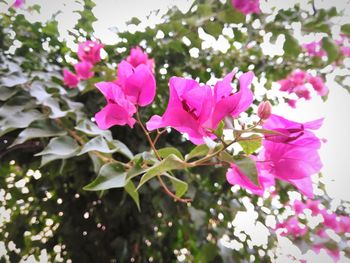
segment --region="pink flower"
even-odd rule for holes
[[[13,7],[17,8],[21,8],[25,2],[25,0],[15,0],[14,4],[13,2]]]
[[[259,0],[231,0],[231,2],[235,9],[236,9],[245,15],[253,13],[261,13],[260,7]]]
[[[193,80],[177,77],[172,77],[169,82],[170,92],[170,96],[168,106],[163,116],[154,115],[146,124],[148,130],[153,130],[158,128],[170,126],[180,132],[188,134],[191,141],[195,144],[199,144],[203,143],[203,137],[209,136],[210,138],[211,135],[207,128],[212,128],[208,123],[210,119],[213,105],[214,104],[212,91],[209,85],[200,86],[199,83]]]
[[[339,219],[339,227],[338,232],[345,233],[350,233],[350,217],[346,216],[340,216]]]
[[[258,185],[254,184],[240,168],[236,165],[232,163],[230,164],[231,168],[227,170],[226,177],[227,181],[232,185],[239,185],[239,186],[248,190],[253,193],[253,194],[262,196],[263,195],[266,188],[275,184],[274,179],[270,176],[269,175],[265,176],[264,171],[260,169],[259,168],[259,163],[257,163],[258,176],[258,180],[259,184]]]
[[[293,108],[296,108],[296,105],[297,101],[292,99],[288,99],[287,102],[288,105]]]
[[[308,78],[308,82],[312,85],[314,89],[320,96],[324,96],[328,94],[329,91],[322,78],[321,78],[317,76],[315,77],[312,76]]]
[[[301,201],[299,200],[295,200],[293,204],[294,212],[295,210],[296,214],[299,214],[303,213],[304,209],[306,208],[305,204]]]
[[[315,201],[308,199],[310,200],[307,200],[306,204],[307,208],[311,210],[313,216],[315,216],[319,214],[320,212],[320,201]]]
[[[77,74],[80,79],[88,79],[94,76],[94,72],[90,70],[92,70],[93,66],[90,62],[86,61],[82,61],[82,62],[76,64],[74,67]]]
[[[311,98],[309,90],[307,90],[307,88],[303,85],[298,86],[294,87],[293,92],[300,98],[304,98],[306,100],[310,100]]]
[[[312,41],[314,42],[310,42],[303,45],[303,47],[307,52],[310,56],[321,57],[323,57],[327,55],[327,53],[323,50],[321,41]]]
[[[112,82],[100,82],[95,85],[106,98],[107,104],[102,110],[96,113],[95,117],[98,127],[102,129],[107,129],[115,125],[128,125],[132,128],[136,121],[132,116],[136,111],[136,107],[126,98],[124,93],[119,86]]]
[[[304,235],[306,234],[308,230],[305,225],[301,225],[296,216],[292,217],[286,221],[284,223],[285,232],[281,234],[282,236],[291,235],[295,237],[299,237]]]
[[[328,227],[336,231],[338,230],[338,226],[337,215],[334,213],[330,213],[326,210],[321,210],[321,215],[323,216],[324,222],[323,224],[327,227]]]
[[[79,82],[79,78],[73,73],[67,69],[64,69],[63,73],[64,77],[63,81],[65,85],[71,88],[73,88],[77,86]]]
[[[350,57],[350,46],[341,46],[340,49],[341,53],[345,56]]]
[[[100,51],[104,46],[104,45],[96,41],[91,41],[89,40],[82,43],[79,43],[78,50],[78,56],[81,61],[87,61],[91,63],[92,64],[94,64],[100,61],[101,61],[100,52]]]
[[[131,102],[140,106],[145,106],[150,104],[154,99],[156,92],[156,84],[155,77],[147,66],[143,64],[138,65],[135,69],[131,64],[124,60],[118,65],[118,77],[116,83],[121,87],[124,92],[126,96]]]
[[[126,60],[134,67],[138,67],[137,66],[142,64],[148,66],[152,73],[154,70],[155,64],[154,59],[149,59],[148,54],[142,51],[142,49],[138,46],[136,47],[131,49],[130,54],[127,58]]]
[[[195,144],[199,144],[203,143],[203,138],[208,137],[215,138],[212,132],[223,118],[227,116],[237,117],[241,112],[246,110],[252,102],[252,94],[248,87],[254,75],[250,72],[243,74],[240,78],[240,90],[232,94],[233,88],[230,83],[235,73],[231,72],[221,81],[217,82],[213,92],[211,87],[207,85],[201,85],[194,80],[176,77],[172,77],[169,82],[170,92],[170,97],[168,106],[162,117],[156,115],[151,118],[146,125],[148,130],[152,130],[163,127],[170,126],[180,132],[188,134],[191,141]]]

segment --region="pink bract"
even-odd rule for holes
[[[231,0],[233,7],[245,15],[253,13],[261,13],[259,0]]]
[[[308,82],[312,85],[314,89],[320,96],[324,96],[328,94],[329,91],[327,86],[325,84],[322,78],[316,76],[316,77],[311,76],[310,78],[309,76]]]
[[[77,74],[80,79],[88,79],[94,76],[94,72],[92,70],[93,66],[90,62],[86,61],[82,61],[82,62],[76,64],[74,67]]]
[[[111,82],[100,82],[95,85],[106,98],[107,104],[100,112],[96,113],[95,118],[99,128],[103,129],[107,129],[115,125],[128,125],[132,128],[136,121],[132,116],[136,112],[136,108],[130,101],[126,99],[125,95],[121,88],[117,85]]]
[[[77,86],[79,82],[79,80],[78,76],[73,73],[67,69],[64,69],[63,73],[64,77],[63,81],[65,85],[71,88],[73,88]]]
[[[131,102],[140,106],[145,106],[150,104],[154,99],[156,92],[156,84],[155,77],[147,66],[143,64],[138,65],[136,68],[126,61],[124,59],[118,66],[118,76],[116,82],[123,90],[126,96]]]
[[[81,61],[87,61],[91,63],[92,64],[94,64],[101,61],[100,52],[104,45],[99,42],[89,40],[82,43],[79,43],[77,55]]]
[[[322,47],[322,42],[320,41],[313,41],[305,44],[303,44],[303,47],[307,52],[310,56],[321,57],[323,57],[327,55],[327,54],[323,48]]]
[[[151,71],[151,72],[155,72],[154,71],[155,64],[154,59],[149,59],[148,54],[143,51],[139,46],[138,46],[131,49],[130,54],[127,58],[126,60],[134,67],[136,67],[142,64],[147,66]]]
[[[25,2],[25,0],[15,0],[13,4],[13,7],[17,8],[21,8]]]
[[[232,72],[216,84],[214,90],[208,85],[201,85],[194,80],[177,77],[172,77],[169,82],[170,96],[168,106],[162,117],[157,115],[153,116],[146,124],[148,130],[153,130],[159,128],[170,126],[180,132],[188,134],[191,141],[195,144],[200,144],[204,142],[203,137],[215,138],[211,130],[215,130],[218,124],[224,117],[229,116],[236,117],[248,108],[252,102],[252,93],[248,88],[254,75],[251,73],[245,73],[240,78],[240,91],[233,93],[233,88],[230,83],[235,73]]]

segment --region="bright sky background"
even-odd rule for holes
[[[321,157],[324,164],[323,172],[328,194],[335,199],[335,205],[341,199],[350,201],[350,170],[348,165],[350,161],[348,152],[350,148],[350,138],[346,137],[350,135],[350,96],[347,91],[334,82],[330,73],[327,83],[330,91],[328,100],[324,103],[319,96],[314,96],[311,101],[299,101],[297,109],[293,109],[286,105],[281,105],[273,109],[275,113],[297,121],[307,121],[319,118],[325,117],[324,124],[318,133],[322,138],[326,138],[328,142],[324,144],[321,150]],[[100,39],[104,44],[111,44],[117,41],[116,35],[110,29],[126,30],[125,22],[135,15],[147,25],[153,25],[161,22],[160,15],[165,13],[169,6],[176,4],[184,11],[192,4],[192,0],[95,0],[96,5],[94,12],[98,20],[94,25],[96,33],[95,37]],[[27,0],[27,5],[38,4],[42,7],[40,16],[36,13],[28,16],[33,21],[44,21],[50,18],[52,14],[61,11],[57,18],[59,22],[59,29],[63,37],[68,37],[67,30],[72,28],[79,16],[71,11],[81,8],[75,1],[67,0],[57,0],[53,1],[41,0]],[[344,9],[347,16],[337,22],[342,23],[350,21],[350,5],[348,0],[317,0],[316,7],[321,8],[336,5],[339,10]],[[295,2],[301,2],[303,7],[308,8],[306,1],[287,0],[270,0],[266,2],[261,0],[263,11],[270,12],[270,5],[282,5],[286,8],[293,6]],[[279,51],[282,47],[283,39],[275,46],[266,45],[266,53]],[[323,263],[327,262],[324,253],[317,257],[313,254],[310,262],[314,262],[318,259]],[[208,36],[207,45],[217,45],[220,49],[220,44]],[[309,41],[321,36],[314,36],[306,38],[296,35],[300,41]],[[287,241],[281,240],[281,247],[292,247]],[[9,7],[4,4],[0,3],[0,11]],[[346,59],[345,64],[350,68],[350,59]],[[152,10],[159,10],[159,12],[149,15]],[[335,26],[335,32],[339,31],[339,27]],[[349,72],[344,73],[349,76]],[[345,260],[340,262],[350,262]],[[72,45],[73,49],[77,47]],[[288,262],[283,260],[279,262]]]

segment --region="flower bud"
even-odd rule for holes
[[[266,120],[270,117],[272,109],[272,107],[269,101],[264,101],[260,103],[258,107],[258,115],[262,120]]]

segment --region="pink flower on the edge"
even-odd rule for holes
[[[286,221],[284,223],[284,227],[282,227],[286,230],[281,234],[282,236],[291,235],[294,237],[299,237],[305,235],[308,231],[307,227],[305,225],[301,225],[301,224],[298,220],[298,218],[294,216],[295,217],[292,217]]]
[[[257,157],[253,157],[256,161],[259,185],[255,185],[244,173],[232,165],[227,174],[228,181],[232,184],[237,184],[251,191],[256,194],[262,195],[265,190],[265,188],[273,184],[274,179],[282,180],[294,185],[298,189],[305,195],[309,197],[313,197],[313,193],[312,182],[310,176],[320,171],[322,164],[319,157],[318,150],[321,144],[320,141],[311,130],[318,129],[322,123],[322,119],[302,124],[288,120],[276,115],[271,115],[263,126],[264,129],[271,130],[279,133],[275,135],[265,135],[263,142],[263,148]]]
[[[93,66],[90,62],[86,61],[82,61],[82,62],[76,64],[74,67],[77,74],[80,79],[88,79],[94,76],[94,72],[92,70]]]
[[[323,48],[322,47],[322,42],[320,41],[313,41],[305,44],[303,44],[303,47],[307,52],[310,56],[321,57],[323,57],[327,55],[327,54]]]
[[[261,13],[259,0],[231,0],[233,7],[245,15],[253,13]]]
[[[126,98],[124,93],[119,86],[112,82],[100,82],[95,85],[106,98],[107,104],[102,110],[95,114],[95,118],[99,128],[103,129],[107,129],[115,125],[128,125],[132,128],[136,121],[132,116],[136,111],[136,107]]]
[[[65,85],[71,88],[73,88],[77,86],[79,82],[79,80],[78,76],[73,73],[67,69],[64,69],[63,73],[64,77],[63,81]]]
[[[143,51],[139,46],[138,46],[131,49],[130,54],[127,58],[126,60],[134,67],[136,67],[139,65],[143,64],[149,67],[149,68],[153,73],[154,71],[155,64],[154,59],[149,59],[148,54],[144,52]]]
[[[204,137],[216,138],[212,133],[212,130],[215,130],[218,124],[224,117],[229,116],[236,117],[248,108],[252,102],[253,98],[252,92],[248,89],[254,76],[252,72],[245,73],[239,78],[240,86],[240,90],[234,94],[231,84],[234,72],[230,72],[222,81],[217,82],[213,92],[211,87],[207,85],[201,85],[194,80],[177,77],[172,77],[169,82],[170,96],[168,106],[163,116],[154,115],[146,124],[149,131],[156,129],[169,126],[182,133],[187,133],[191,141],[195,144],[200,144],[204,142]]]
[[[101,61],[100,52],[100,50],[105,46],[99,42],[95,41],[91,41],[89,40],[82,43],[79,43],[77,55],[81,61],[87,61],[93,64],[94,64]]]
[[[329,91],[327,86],[325,84],[322,78],[318,77],[319,76],[313,77],[315,76],[311,76],[308,78],[308,82],[312,85],[314,89],[320,96],[324,96],[328,94]]]
[[[18,8],[22,7],[25,1],[26,0],[15,0],[13,4],[13,7]]]
[[[141,64],[136,67],[134,67],[126,61],[124,59],[118,66],[118,68],[116,84],[120,86],[124,92],[127,98],[134,104],[141,106],[145,106],[150,104],[154,99],[156,92],[156,83],[155,78],[153,74],[149,68],[145,65]]]

